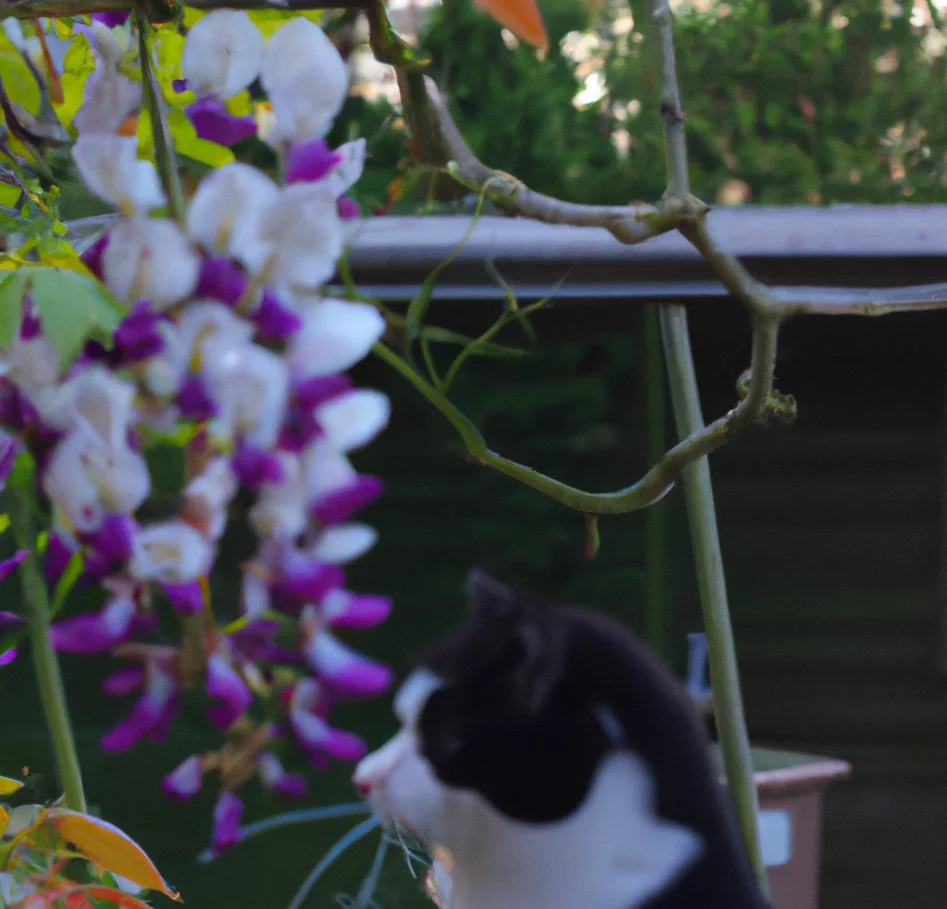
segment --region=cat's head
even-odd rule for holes
[[[593,618],[591,629],[577,613],[532,599],[476,571],[468,579],[473,612],[461,629],[435,649],[408,678],[395,697],[395,710],[403,729],[390,743],[363,761],[354,777],[384,817],[398,821],[426,840],[434,836],[439,816],[434,804],[443,805],[446,796],[473,791],[508,818],[530,823],[550,823],[571,815],[584,800],[603,756],[626,745],[626,732],[614,704],[613,677],[621,671],[623,631],[602,618]],[[426,823],[416,816],[426,812],[431,815]],[[641,692],[647,702],[649,695],[644,684]]]

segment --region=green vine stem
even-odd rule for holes
[[[167,121],[159,87],[152,65],[148,40],[151,30],[147,17],[141,9],[136,9],[135,16],[138,29],[139,53],[144,91],[151,124],[156,164],[168,202],[169,215],[179,223],[183,221],[185,210],[184,196],[173,143]]]
[[[646,638],[653,651],[664,659],[668,658],[668,629],[670,622],[667,588],[668,506],[666,499],[652,504],[646,511],[646,608],[645,624]],[[645,357],[646,425],[648,462],[654,464],[660,460],[666,448],[666,424],[665,379],[662,358],[660,327],[657,310],[652,306],[643,311]]]
[[[685,468],[683,482],[706,634],[708,642],[711,682],[714,698],[715,716],[727,779],[748,853],[764,893],[768,893],[768,880],[759,842],[758,805],[751,754],[740,688],[737,659],[729,610],[709,465],[705,457]],[[703,423],[685,310],[682,305],[665,305],[659,310],[672,402],[678,434],[683,437],[699,429]]]
[[[33,499],[33,471],[29,472],[28,482],[23,478],[12,486],[12,522],[18,546],[28,553],[19,568],[27,616],[33,661],[48,729],[50,733],[67,807],[77,811],[87,811],[80,768],[58,660],[49,635],[49,617],[50,607],[47,587],[40,571],[35,550],[36,534],[32,521]]]

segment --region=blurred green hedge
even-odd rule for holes
[[[676,39],[694,191],[709,202],[771,204],[932,202],[947,199],[947,62],[943,53],[947,38],[935,0],[900,5],[890,0],[772,0],[735,0],[676,7]],[[643,0],[632,0],[634,19],[623,2],[591,9],[579,0],[540,0],[553,47],[543,60],[526,46],[508,48],[498,26],[466,0],[447,0],[433,11],[420,43],[432,61],[429,71],[449,97],[453,113],[474,151],[490,166],[516,174],[538,190],[577,201],[618,203],[624,200],[656,200],[666,185],[651,35]],[[405,164],[403,144],[391,140],[398,121],[386,103],[369,104],[359,99],[351,104],[339,132],[357,128],[370,139],[375,177],[365,189],[370,205],[382,204],[385,186]],[[584,88],[584,104],[572,100]]]

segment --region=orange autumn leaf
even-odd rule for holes
[[[118,828],[101,819],[67,809],[54,809],[48,812],[47,821],[66,841],[70,842],[92,862],[146,889],[158,891],[176,900],[181,900],[176,891],[167,884],[143,849],[126,834]]]
[[[476,4],[502,26],[506,28],[521,40],[535,47],[545,50],[549,49],[549,40],[542,18],[535,0],[475,0]]]
[[[79,885],[68,882],[55,887],[46,888],[30,895],[19,904],[24,909],[51,909],[58,906],[64,906],[68,909],[97,909],[93,900],[111,903],[125,909],[153,909],[135,897],[113,888],[103,885]]]

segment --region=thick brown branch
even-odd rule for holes
[[[442,139],[451,156],[451,172],[457,180],[477,192],[483,191],[490,201],[505,212],[545,223],[605,228],[624,244],[636,244],[674,228],[686,217],[695,217],[707,208],[693,197],[669,198],[659,207],[642,204],[623,206],[601,206],[570,203],[533,191],[516,177],[484,165],[469,148],[452,118],[436,85],[430,78],[424,78],[428,98],[436,115]]]

